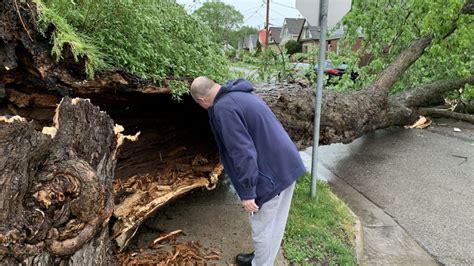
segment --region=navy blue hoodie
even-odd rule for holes
[[[218,147],[221,161],[239,196],[242,200],[255,199],[256,204],[260,207],[293,183],[299,176],[303,175],[306,170],[296,147],[282,126],[268,106],[264,103],[262,99],[253,93],[252,83],[243,79],[238,79],[226,83],[220,90],[214,100],[213,106],[208,109],[211,125]]]

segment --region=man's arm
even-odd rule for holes
[[[250,200],[256,198],[256,186],[258,177],[257,154],[253,141],[249,133],[242,113],[236,108],[222,108],[215,111],[214,116],[221,132],[221,139],[224,145],[225,151],[230,159],[235,171],[235,178],[238,183],[236,188],[239,195],[242,200]]]

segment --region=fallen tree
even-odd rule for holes
[[[0,3],[0,95],[2,114],[9,115],[0,118],[0,188],[2,192],[0,199],[0,263],[29,262],[40,264],[64,261],[75,263],[108,264],[110,238],[115,239],[119,250],[124,248],[141,223],[167,202],[197,187],[213,187],[222,170],[207,122],[207,114],[186,95],[180,103],[171,100],[170,90],[164,81],[161,86],[118,69],[98,73],[93,80],[87,80],[85,74],[86,57],[76,62],[68,44],[65,48],[63,58],[59,63],[52,58],[49,36],[55,31],[53,26],[46,38],[36,31],[37,11],[34,4],[7,0]],[[396,125],[406,125],[428,111],[425,107],[438,103],[440,93],[458,89],[465,84],[474,84],[474,76],[434,82],[423,87],[389,96],[389,90],[399,76],[413,64],[433,41],[432,35],[415,41],[400,54],[375,82],[363,90],[342,93],[329,91],[324,92],[321,119],[321,144],[348,143],[368,132]],[[269,105],[300,148],[311,145],[314,98],[312,89],[294,82],[293,84],[255,84],[257,92]],[[134,134],[141,131],[137,141],[125,143],[118,149],[125,136],[121,133]],[[474,6],[472,0],[466,2],[460,13],[472,15]],[[64,96],[90,98],[91,102],[66,98],[55,108]],[[457,28],[454,20],[452,27],[446,34],[445,39]],[[125,132],[118,126],[114,126],[112,120],[124,126]],[[91,104],[100,106],[110,117]],[[32,121],[26,121],[11,115],[18,115]]]

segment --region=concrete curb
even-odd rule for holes
[[[318,176],[328,182],[334,194],[344,201],[354,214],[356,236],[355,243],[355,248],[358,265],[439,265],[403,228],[387,214],[381,209],[320,163],[318,166]]]
[[[354,235],[355,233],[354,245],[356,255],[357,265],[361,265],[363,260],[364,254],[364,238],[362,225],[360,220],[358,216],[348,207],[352,216],[353,216],[354,222]]]

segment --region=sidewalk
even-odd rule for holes
[[[178,238],[178,242],[182,243],[190,241],[199,241],[205,249],[218,250],[221,252],[221,258],[218,260],[209,261],[209,265],[234,265],[234,258],[239,253],[253,251],[250,226],[248,219],[248,214],[242,209],[241,204],[236,193],[226,179],[215,189],[210,191],[204,190],[197,190],[190,194],[185,196],[164,208],[159,211],[155,217],[149,219],[146,223],[147,228],[139,230],[134,239],[139,239],[143,243],[138,243],[139,246],[143,246],[150,241],[157,237],[159,231],[164,231],[168,232],[176,230],[183,230],[186,235]],[[290,264],[284,259],[281,248],[275,265],[282,266]]]
[[[321,147],[320,176],[328,180],[334,192],[346,202],[360,219],[363,227],[364,251],[363,264],[415,264],[430,265],[439,263],[448,264],[474,264],[474,125],[450,120],[437,120],[429,129],[421,130],[393,129],[381,130],[368,134],[348,145],[336,144]],[[302,156],[310,163],[310,149]],[[461,128],[461,132],[454,132],[453,127]]]

